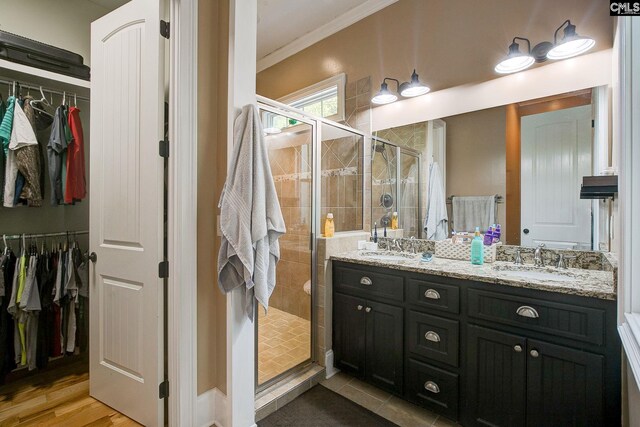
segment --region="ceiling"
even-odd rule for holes
[[[258,0],[257,57],[259,70],[266,68],[335,33],[393,3],[398,0]],[[104,2],[109,0],[90,0]]]

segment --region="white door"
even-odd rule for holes
[[[588,105],[522,117],[521,125],[521,245],[526,246],[534,246],[540,243],[552,248],[590,249],[592,232],[591,221],[591,200],[580,200],[579,194],[583,176],[591,175],[592,151],[591,105]]]
[[[93,23],[91,29],[92,79],[91,83],[90,230],[90,248],[98,256],[90,278],[90,395],[146,426],[163,425],[163,400],[159,399],[159,385],[163,379],[163,341],[162,282],[158,275],[158,264],[162,259],[163,181],[163,163],[158,153],[158,142],[163,137],[163,55],[164,41],[158,33],[162,2],[155,0],[134,0]]]

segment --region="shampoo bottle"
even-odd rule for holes
[[[493,242],[494,230],[493,226],[489,226],[484,236],[483,242],[485,246],[490,246],[492,243]]]
[[[493,238],[493,243],[497,243],[500,241],[501,235],[501,228],[500,224],[498,224],[494,227]]]
[[[331,213],[327,213],[324,230],[324,237],[332,237],[334,236],[335,228],[333,218],[333,214]]]
[[[377,225],[377,223],[378,222],[374,223],[374,227],[373,242],[376,243],[378,242]]]
[[[397,212],[393,212],[391,222],[391,229],[396,230],[394,229],[398,229],[398,214]]]
[[[475,232],[475,236],[471,242],[471,246],[470,250],[471,254],[471,263],[475,265],[483,265],[484,262],[483,255],[484,246],[483,241],[480,235],[479,227],[476,227]]]

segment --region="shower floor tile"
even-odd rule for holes
[[[278,309],[270,307],[267,316],[262,309],[258,310],[258,380],[260,384],[265,382],[309,359],[311,346],[310,335],[310,321]]]

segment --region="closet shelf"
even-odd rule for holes
[[[1,59],[0,60],[0,71],[2,74],[17,80],[28,80],[32,81],[36,78],[44,81],[38,81],[35,83],[41,83],[45,85],[47,81],[66,84],[70,86],[68,89],[79,88],[83,88],[90,89],[90,81],[88,81],[41,69]]]

